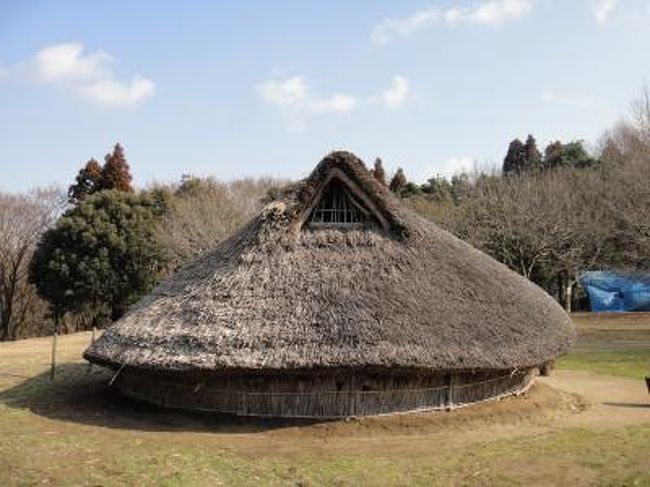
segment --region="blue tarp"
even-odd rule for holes
[[[615,312],[650,311],[650,274],[629,274],[611,271],[589,271],[582,274],[579,279],[582,286],[587,290],[592,312]]]

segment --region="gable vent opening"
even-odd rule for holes
[[[325,189],[321,197],[316,206],[312,210],[308,220],[308,225],[313,228],[326,227],[360,227],[372,222],[371,213],[340,183],[336,181],[332,181]]]

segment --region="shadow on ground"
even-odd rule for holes
[[[560,415],[578,413],[589,406],[577,395],[562,392],[541,384],[535,384],[527,394],[479,404],[447,412],[429,412],[361,418],[353,421],[314,419],[292,419],[248,418],[224,414],[166,409],[123,396],[108,385],[113,373],[98,367],[89,368],[85,363],[69,363],[58,366],[56,382],[50,382],[49,371],[30,378],[0,393],[0,403],[15,408],[28,410],[34,414],[56,420],[112,428],[144,431],[195,432],[210,432],[244,434],[283,430],[282,434],[304,435],[314,437],[400,434],[422,434],[446,430],[473,429],[497,423],[513,425],[523,421],[527,424],[552,421]]]
[[[650,403],[646,404],[638,403],[632,403],[612,402],[604,402],[603,405],[610,406],[618,407],[631,408],[650,408]]]
[[[49,371],[28,379],[0,393],[0,403],[13,408],[26,409],[38,415],[53,419],[112,428],[148,431],[182,431],[236,433],[249,433],[296,426],[302,426],[328,422],[324,420],[245,418],[232,415],[172,410],[141,402],[121,395],[108,385],[112,375],[110,371],[97,367],[90,369],[86,363],[60,364],[56,372],[56,380],[52,383]]]

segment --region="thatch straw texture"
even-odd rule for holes
[[[571,347],[575,333],[570,318],[546,292],[469,245],[400,206],[386,188],[374,180],[362,162],[349,152],[336,152],[327,156],[307,179],[291,186],[237,234],[187,265],[153,291],[110,328],[84,353],[87,360],[105,365],[163,372],[218,373],[367,367],[438,370],[505,370],[533,367],[553,359]],[[326,229],[312,230],[301,227],[324,184],[333,176],[343,180],[376,215],[378,228],[349,230]]]

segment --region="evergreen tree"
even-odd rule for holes
[[[559,141],[556,141],[548,145],[545,150],[544,165],[547,168],[566,167],[583,168],[592,166],[599,162],[589,154],[580,140],[564,144]]]
[[[377,157],[374,164],[374,169],[371,171],[375,179],[385,186],[386,184],[386,176],[385,171],[383,167],[383,162],[381,158]]]
[[[547,145],[544,151],[544,166],[547,168],[555,167],[558,163],[559,159],[561,158],[561,154],[563,149],[563,144],[559,141],[554,141]]]
[[[450,182],[444,177],[438,175],[438,176],[429,179],[422,187],[422,191],[427,194],[429,194],[432,199],[438,202],[449,201],[452,197],[452,190]]]
[[[520,174],[525,164],[525,145],[517,138],[510,142],[510,144],[503,163],[503,172],[505,175],[514,174]]]
[[[166,254],[161,243],[157,240],[155,230],[161,209],[156,200],[145,194],[138,195],[111,190],[99,192],[85,198],[61,217],[53,228],[44,233],[31,261],[29,271],[29,281],[35,285],[40,296],[48,302],[54,316],[60,318],[67,311],[93,310],[95,314],[109,314],[113,320],[119,318],[127,308],[155,285],[165,265]]]
[[[87,196],[97,191],[101,178],[102,169],[99,163],[93,158],[88,161],[85,166],[81,169],[76,177],[75,183],[69,187],[68,194],[70,203],[75,204],[77,203]]]
[[[537,147],[535,138],[530,134],[529,134],[524,147],[524,170],[537,170],[542,168],[542,155]]]
[[[130,169],[122,147],[119,143],[116,144],[112,153],[105,156],[105,163],[102,169],[101,177],[99,187],[100,190],[110,190],[112,189],[125,192],[133,192],[131,185],[132,177],[130,173]]]
[[[403,198],[407,198],[418,195],[422,193],[422,189],[416,184],[412,182],[407,182],[403,188],[399,191],[399,196]]]
[[[389,186],[390,191],[394,193],[399,194],[403,188],[407,185],[407,181],[406,177],[402,168],[398,168],[397,172],[395,174],[391,180]]]

